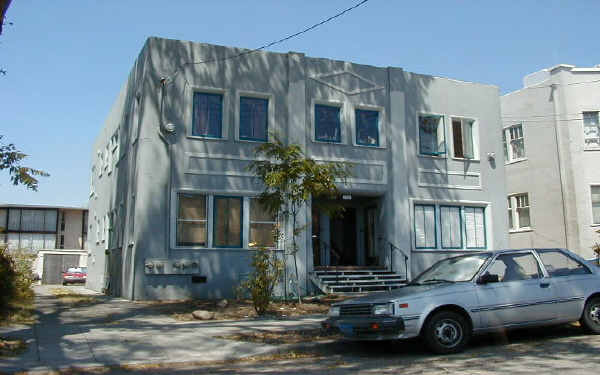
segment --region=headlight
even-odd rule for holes
[[[331,307],[329,311],[328,316],[333,317],[338,317],[340,314],[340,307],[336,306],[332,307]]]
[[[374,315],[393,315],[393,306],[392,302],[387,304],[378,304],[373,306],[372,313]]]

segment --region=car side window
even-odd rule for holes
[[[505,254],[498,256],[492,265],[488,269],[486,273],[498,275],[499,282],[505,282],[540,278],[542,274],[537,261],[532,253],[518,253],[516,254]]]
[[[541,259],[548,273],[552,277],[558,277],[576,275],[591,273],[589,269],[579,261],[568,256],[562,252],[557,250],[538,250]]]

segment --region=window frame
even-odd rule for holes
[[[262,246],[250,246],[251,240],[251,224],[267,224],[277,226],[280,224],[280,218],[279,213],[275,215],[275,221],[252,221],[252,201],[258,199],[258,196],[249,196],[248,199],[248,222],[247,229],[248,233],[247,235],[248,243],[247,245],[248,249],[257,249]],[[279,239],[277,238],[274,242],[275,247],[264,247],[267,249],[277,249],[279,246]]]
[[[598,123],[597,126],[597,130],[599,137],[593,139],[600,139],[600,110],[596,109],[592,109],[594,110],[583,110],[582,113],[582,127],[583,143],[583,147],[584,151],[587,151],[600,150],[600,144],[597,146],[587,146],[586,140],[588,139],[585,134],[586,130],[585,119],[585,114],[588,113],[596,113],[596,118]]]
[[[503,128],[503,145],[506,158],[505,164],[509,164],[527,160],[527,156],[525,142],[523,122],[511,125]],[[513,155],[513,143],[522,138],[523,146],[523,151],[524,155],[522,157],[514,158]],[[514,140],[512,138],[511,129],[515,129],[519,128],[520,126],[521,137]]]
[[[419,112],[416,116],[416,126],[417,152],[420,157],[424,157],[446,159],[448,156],[448,144],[446,134],[447,133],[446,126],[446,116],[443,114],[431,112]],[[441,125],[443,133],[444,152],[434,153],[425,153],[421,151],[420,121],[421,117],[437,117],[441,120],[442,124]],[[439,130],[439,124],[438,127]]]
[[[213,242],[211,247],[218,249],[244,249],[244,233],[245,229],[244,210],[244,196],[230,195],[215,195],[212,197],[213,205],[213,214],[212,221],[213,219],[212,232],[213,230],[212,236]],[[217,199],[239,199],[240,203],[240,229],[239,246],[222,246],[216,244],[215,235],[217,219],[218,215],[217,204]]]
[[[589,185],[590,191],[590,196],[589,194],[590,200],[590,208],[591,226],[600,226],[600,220],[596,223],[594,216],[594,203],[592,197],[593,193],[592,192],[593,188],[599,188],[600,190],[600,183],[593,183]]]
[[[524,192],[520,193],[515,193],[511,194],[507,197],[512,204],[508,207],[511,211],[513,226],[509,228],[509,233],[534,231],[534,228],[532,224],[531,209],[531,200],[528,192]],[[521,221],[519,213],[519,208],[529,208],[529,226],[521,226],[520,220]],[[518,197],[523,197],[521,196],[526,196],[528,206],[518,206]]]
[[[452,144],[452,158],[456,160],[471,161],[480,161],[479,138],[479,120],[473,117],[455,115],[451,115],[447,117],[451,120],[449,121],[450,131],[452,139],[451,146]],[[464,133],[464,125],[465,121],[471,121],[472,125],[471,133],[473,153],[473,157],[471,158],[464,156],[465,152]],[[454,139],[455,137],[453,124],[455,120],[461,120],[461,134],[463,157],[456,156],[456,152]]]
[[[438,221],[437,217],[438,217],[437,213],[436,204],[432,203],[413,203],[413,226],[414,246],[416,250],[434,250],[438,249],[438,235],[437,225]],[[418,206],[429,207],[433,207],[434,217],[434,247],[426,247],[428,246],[423,247],[417,246],[416,225],[417,224],[416,217],[416,207]]]
[[[187,138],[193,139],[215,141],[224,141],[228,140],[229,134],[229,115],[230,103],[229,93],[227,90],[220,88],[204,86],[192,86],[187,97],[186,110],[186,119],[185,121],[187,130],[186,131]],[[205,94],[220,95],[222,96],[221,121],[221,136],[219,137],[200,135],[193,135],[194,117],[194,98],[196,93]]]
[[[208,248],[210,244],[209,239],[209,198],[208,194],[197,192],[193,192],[179,191],[175,193],[174,219],[175,223],[173,231],[174,243],[174,248],[197,248],[201,249]],[[178,231],[178,224],[180,221],[191,222],[204,222],[206,230],[206,245],[204,246],[197,244],[179,244],[177,235]],[[179,196],[183,194],[186,195],[198,195],[204,196],[205,202],[205,220],[197,219],[179,219],[179,207],[180,201]]]
[[[443,250],[451,250],[462,249],[465,245],[465,240],[463,237],[463,206],[459,205],[439,204],[438,206],[440,221],[440,248]],[[445,247],[443,239],[444,239],[443,233],[442,212],[441,208],[458,208],[459,212],[459,218],[460,240],[460,247]]]
[[[353,118],[352,122],[353,144],[355,146],[373,148],[384,148],[383,126],[384,127],[385,112],[383,107],[378,106],[366,105],[354,105],[352,113]],[[359,142],[358,136],[359,128],[357,112],[359,111],[370,112],[376,112],[378,117],[377,120],[377,144],[371,144]]]
[[[476,247],[468,247],[469,240],[467,226],[467,221],[468,220],[464,219],[464,225],[465,239],[464,246],[466,250],[482,250],[488,248],[487,243],[487,235],[488,233],[487,229],[486,210],[487,207],[483,206],[478,206],[464,204],[462,207],[463,216],[464,215],[467,208],[480,209],[483,211],[482,217],[483,219],[483,247],[474,246]]]
[[[269,133],[275,131],[275,102],[273,94],[264,92],[248,91],[239,90],[236,91],[235,110],[235,140],[241,142],[248,142],[265,143],[270,141]],[[262,99],[267,101],[267,110],[266,139],[243,137],[240,135],[241,127],[241,118],[240,114],[241,110],[241,99],[243,98]]]
[[[345,136],[345,125],[348,121],[347,120],[347,113],[346,104],[341,101],[334,101],[314,100],[311,104],[312,139],[314,143],[318,143],[327,144],[340,145],[344,144]],[[316,110],[317,106],[321,106],[338,108],[339,112],[339,133],[338,140],[335,141],[323,140],[318,139],[317,134],[317,121],[316,116],[317,112]]]

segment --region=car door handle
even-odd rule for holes
[[[540,282],[540,287],[542,288],[546,288],[550,287],[550,283],[548,282],[542,282],[541,284]]]

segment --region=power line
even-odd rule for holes
[[[277,44],[279,44],[313,30],[363,5],[370,0],[363,0],[358,3],[335,14],[298,32],[289,35],[277,40],[265,44],[260,47],[233,55],[220,58],[216,58],[197,61],[193,61],[184,63],[179,67],[175,71],[169,79],[173,79],[179,72],[183,66],[194,65],[225,61],[242,57],[265,49]]]

